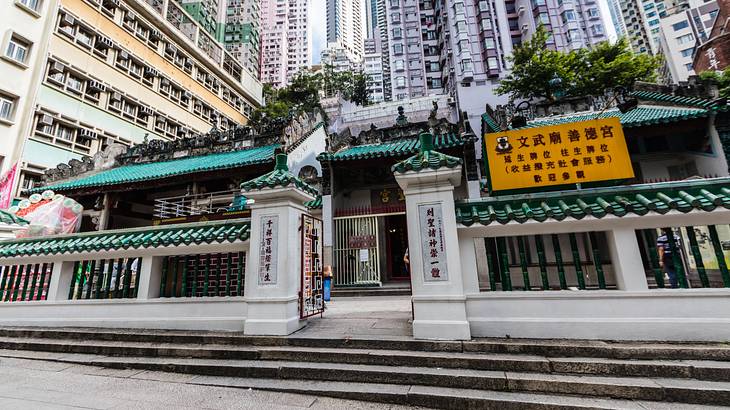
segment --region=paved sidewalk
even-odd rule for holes
[[[158,409],[162,410],[223,409],[290,410],[306,409],[321,410],[329,409],[336,410],[413,410],[413,407],[335,399],[295,394],[199,385],[194,381],[201,376],[183,374],[130,370],[119,370],[44,361],[0,358],[0,409],[52,409],[56,410],[77,409]]]
[[[336,338],[350,337],[361,338],[377,338],[382,339],[412,337],[411,310],[410,296],[366,296],[364,297],[336,297],[327,303],[327,308],[322,318],[316,316],[309,319],[306,327],[292,335],[296,337],[313,337]]]

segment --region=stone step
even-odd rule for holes
[[[16,337],[53,339],[172,343],[187,344],[212,344],[246,346],[276,346],[386,350],[480,353],[520,354],[550,357],[572,357],[659,360],[701,360],[730,361],[730,345],[721,343],[655,343],[578,340],[506,339],[476,339],[466,342],[418,340],[407,338],[372,339],[299,337],[295,335],[286,337],[266,336],[248,336],[232,332],[171,331],[128,329],[49,328],[32,328],[6,327],[0,329],[0,337]]]
[[[513,354],[439,352],[422,352],[386,350],[345,349],[325,348],[211,345],[198,345],[163,343],[46,339],[0,338],[0,349],[63,353],[75,353],[114,356],[169,357],[212,359],[287,361],[393,366],[408,366],[501,371],[536,372],[558,374],[583,374],[587,375],[680,378],[689,378],[712,381],[730,381],[730,362],[704,361],[631,360],[571,357],[559,358]]]
[[[61,355],[55,356],[46,354],[40,359],[110,368],[173,372],[200,375],[241,378],[252,378],[354,383],[361,384],[375,383],[379,384],[513,392],[600,397],[619,399],[674,402],[687,404],[724,405],[730,403],[730,382],[701,381],[693,379],[630,377],[612,377],[511,372],[404,366],[385,366],[324,363],[248,360],[222,360],[146,357],[111,357],[95,355]],[[29,352],[2,351],[2,355],[20,358],[30,358]],[[360,397],[360,401],[372,398]]]
[[[335,301],[339,298],[346,297],[384,296],[410,296],[412,293],[410,287],[406,285],[407,286],[377,287],[356,287],[334,288],[331,292],[331,296]]]

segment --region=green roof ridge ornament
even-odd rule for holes
[[[287,164],[288,160],[287,154],[283,153],[279,153],[275,155],[275,165],[273,170],[261,176],[240,184],[241,189],[245,191],[260,190],[265,188],[286,187],[292,184],[297,188],[315,197],[316,198],[320,193],[313,187],[291,173]]]
[[[410,171],[420,171],[426,169],[436,170],[443,167],[453,168],[462,164],[462,159],[441,153],[435,150],[434,136],[428,132],[424,132],[419,135],[419,140],[420,146],[417,154],[395,164],[391,169],[392,172],[403,173]]]

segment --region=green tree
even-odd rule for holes
[[[716,81],[718,85],[720,97],[730,98],[730,66],[721,72],[711,71],[705,71],[699,74],[700,78],[704,80],[712,79]]]
[[[530,40],[515,49],[510,59],[513,64],[513,69],[496,90],[498,94],[510,94],[511,99],[545,99],[551,101],[567,96],[584,96],[596,93],[602,94],[605,89],[613,89],[617,87],[631,88],[635,81],[655,81],[659,59],[642,54],[635,54],[629,49],[627,40],[622,39],[613,44],[606,42],[601,43],[590,49],[580,49],[565,53],[549,49],[547,45],[549,35],[541,25]]]

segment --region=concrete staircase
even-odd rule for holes
[[[185,383],[260,389],[449,409],[505,408],[526,409],[571,408],[699,408],[703,405],[716,407],[730,404],[730,344],[680,344],[502,339],[482,339],[466,342],[445,342],[412,340],[328,339],[301,337],[254,337],[228,333],[130,330],[3,328],[0,333],[0,356],[63,362],[111,368],[184,373],[197,375]]]

